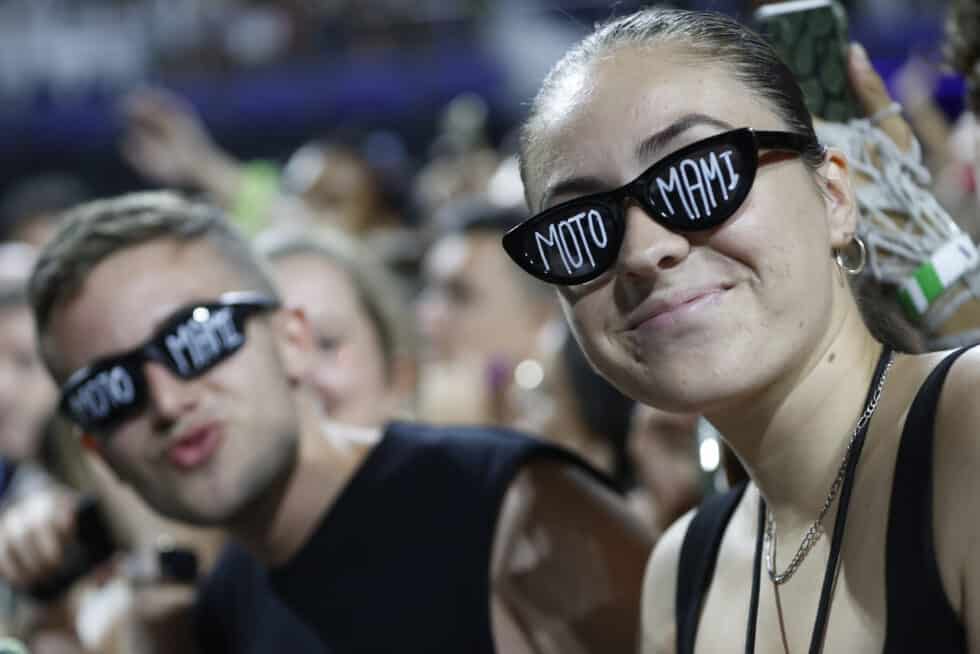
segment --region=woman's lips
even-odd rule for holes
[[[675,292],[663,298],[659,298],[649,301],[635,313],[635,317],[629,320],[628,329],[662,329],[698,315],[702,309],[706,308],[718,302],[722,296],[731,287],[723,286],[713,286],[706,288]]]

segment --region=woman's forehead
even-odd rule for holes
[[[735,79],[728,67],[716,63],[700,62],[653,48],[626,48],[600,59],[589,68],[588,82],[575,86],[574,91],[563,96],[556,93],[542,112],[543,133],[559,147],[575,144],[590,136],[624,135],[630,137],[650,131],[659,131],[681,116],[694,113],[711,116],[735,125],[762,119],[759,113],[765,113],[765,107],[748,87]]]
[[[555,94],[542,106],[528,154],[529,180],[536,198],[540,198],[547,187],[569,176],[627,173],[615,168],[628,164],[631,169],[638,163],[635,156],[636,145],[689,114],[705,115],[737,127],[780,128],[779,120],[753,92],[733,77],[731,70],[721,65],[694,60],[657,47],[621,49],[595,62],[589,67],[588,84],[580,86],[575,94],[562,96]]]

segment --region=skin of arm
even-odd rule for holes
[[[577,467],[548,460],[527,464],[508,493],[498,525],[493,564],[493,593],[508,610],[515,623],[521,626],[533,652],[591,652],[609,654],[637,652],[642,570],[653,542],[649,532],[629,510],[624,500]]]
[[[942,390],[935,426],[934,461],[934,534],[937,558],[943,585],[953,609],[957,611],[966,630],[969,652],[980,652],[980,556],[977,548],[980,544],[980,522],[975,519],[980,506],[980,439],[980,405],[977,401],[977,391],[980,387],[980,351],[975,348],[960,357],[952,367]]]

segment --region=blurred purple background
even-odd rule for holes
[[[476,93],[486,104],[487,133],[495,146],[506,142],[546,70],[572,41],[584,33],[594,22],[630,11],[644,4],[625,0],[612,3],[496,0],[290,0],[275,2],[228,0],[4,0],[0,12],[0,191],[24,177],[45,171],[70,170],[81,175],[100,194],[140,188],[144,182],[122,163],[117,151],[119,132],[118,99],[125,90],[148,83],[166,86],[191,100],[220,144],[241,157],[284,158],[302,142],[322,134],[384,145],[382,154],[408,168],[425,157],[437,131],[443,106],[462,92]],[[852,37],[864,43],[880,72],[889,80],[912,53],[939,64],[945,3],[928,0],[851,0],[848,5]],[[962,79],[944,73],[937,78],[932,92],[950,118],[962,111]],[[714,9],[744,18],[748,13],[742,1],[673,2],[675,6]]]

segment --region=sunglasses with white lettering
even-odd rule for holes
[[[181,308],[169,317],[146,342],[127,352],[103,358],[73,373],[62,387],[60,410],[72,421],[87,432],[104,437],[126,420],[138,414],[146,406],[148,395],[144,366],[149,361],[160,363],[180,379],[187,380],[200,376],[239,350],[245,341],[245,321],[249,316],[279,307],[277,300],[262,294],[247,291],[222,294],[216,301],[198,303]]]
[[[625,200],[633,200],[654,220],[668,229],[687,232],[716,228],[736,213],[751,189],[759,163],[759,149],[800,154],[813,145],[812,138],[796,133],[738,128],[695,142],[657,161],[633,181],[617,189],[591,194],[565,202],[537,214],[507,232],[503,238],[503,247],[514,261],[529,274],[546,282],[559,285],[575,285],[595,279],[612,266],[618,254],[625,230]]]

